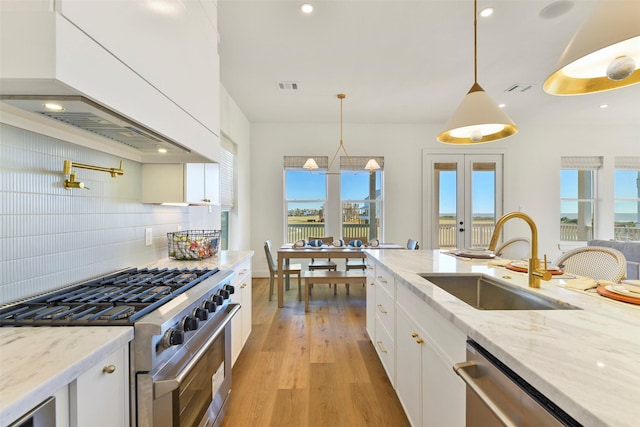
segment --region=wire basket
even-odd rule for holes
[[[189,230],[179,232],[167,233],[168,243],[168,257],[178,260],[199,260],[217,255],[219,249],[221,230]]]

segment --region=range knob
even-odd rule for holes
[[[235,290],[234,286],[229,284],[223,286],[223,289],[228,291],[230,295],[231,294],[234,294]]]
[[[182,344],[184,341],[184,334],[182,330],[170,328],[165,333],[163,337],[162,344],[164,348],[168,348],[172,346]]]
[[[206,321],[208,318],[208,311],[202,307],[198,307],[193,310],[193,316],[201,321]]]
[[[223,299],[229,299],[230,295],[230,293],[229,291],[224,289],[220,289],[217,293],[223,297]]]
[[[181,328],[184,331],[192,331],[197,329],[199,324],[198,319],[194,317],[186,316],[182,319],[181,324]]]
[[[214,295],[211,298],[214,303],[218,305],[222,305],[224,299],[222,295],[218,294]]]
[[[202,307],[205,310],[210,313],[215,312],[216,310],[216,304],[214,301],[210,300],[207,300],[203,302]]]

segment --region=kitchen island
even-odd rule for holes
[[[440,251],[366,250],[369,261],[390,271],[398,288],[404,287],[468,337],[481,345],[575,419],[586,426],[637,426],[640,419],[640,313],[640,307],[604,298],[592,292],[579,291],[565,288],[566,281],[560,278],[541,283],[541,289],[528,289],[526,274],[488,265],[486,260],[467,260]],[[581,308],[581,310],[534,310],[492,311],[475,309],[417,275],[431,273],[480,273]]]

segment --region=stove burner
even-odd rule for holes
[[[0,310],[0,326],[7,325],[102,325],[117,324],[128,325],[217,273],[219,269],[138,269],[134,268],[122,271],[25,301]]]

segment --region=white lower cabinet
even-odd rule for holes
[[[231,297],[231,301],[241,305],[241,309],[232,319],[232,360],[234,364],[249,336],[252,328],[252,290],[251,257],[249,256],[233,267],[236,274],[232,281],[235,290]]]
[[[465,359],[466,336],[403,285],[399,284],[397,288],[397,299],[396,316],[397,320],[396,347],[396,392],[412,425],[430,427],[461,427],[465,425],[465,397],[466,391],[464,383],[453,371],[453,364]]]
[[[127,345],[112,353],[101,361],[90,368],[69,385],[69,426],[74,427],[117,427],[129,425],[129,350]]]

